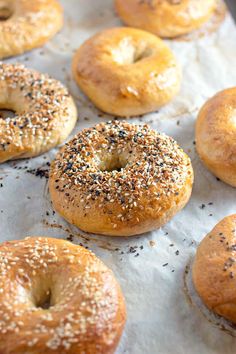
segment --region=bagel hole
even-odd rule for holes
[[[17,114],[15,113],[17,112],[11,109],[0,109],[0,118],[5,119],[10,118],[14,118]]]
[[[35,299],[35,305],[38,309],[39,308],[46,310],[53,306],[52,301],[52,297],[51,290],[49,290],[45,292],[37,299]]]
[[[152,54],[152,50],[149,48],[144,49],[146,50],[141,51],[141,52],[137,50],[135,53],[133,60],[133,63],[136,63],[142,60],[151,56]]]
[[[119,161],[116,163],[106,163],[104,167],[103,168],[105,169],[99,168],[103,171],[111,172],[114,171],[120,172],[125,166],[123,166],[123,165],[119,163]]]
[[[127,65],[134,64],[143,60],[144,59],[149,57],[153,55],[153,49],[149,47],[146,41],[141,41],[138,43],[134,44],[132,40],[132,39],[125,37],[119,44],[119,46],[112,50],[112,55],[115,62],[120,65]]]
[[[99,168],[100,170],[105,172],[110,172],[115,171],[119,172],[124,168],[125,168],[127,164],[127,160],[124,156],[120,155],[120,156],[112,154],[107,154],[101,161],[100,159]]]
[[[7,6],[3,5],[2,6],[0,2],[0,21],[6,21],[12,16],[13,12],[13,10]]]

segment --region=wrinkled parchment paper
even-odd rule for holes
[[[187,207],[162,229],[139,237],[127,238],[113,238],[83,234],[76,228],[68,224],[58,215],[53,213],[48,192],[47,179],[48,163],[55,157],[56,149],[42,156],[29,160],[12,162],[0,165],[0,241],[19,239],[29,235],[41,235],[67,238],[90,248],[112,269],[121,284],[127,303],[128,321],[117,353],[148,354],[196,354],[232,354],[236,352],[236,340],[230,331],[223,331],[217,323],[217,318],[210,321],[198,305],[191,301],[186,290],[186,267],[193,257],[198,243],[211,228],[225,216],[236,211],[235,202],[236,190],[219,181],[203,167],[195,151],[194,140],[194,126],[197,113],[203,102],[219,90],[236,85],[236,28],[231,18],[228,16],[217,32],[193,41],[169,41],[171,46],[183,68],[183,80],[181,92],[170,104],[158,112],[136,119],[132,119],[132,123],[149,123],[151,127],[173,136],[191,157],[195,173],[195,181],[192,198]],[[24,63],[28,66],[50,74],[65,83],[74,97],[78,106],[79,118],[78,123],[71,136],[81,129],[110,118],[100,114],[78,89],[73,81],[70,67],[73,52],[83,41],[99,30],[121,24],[114,12],[112,0],[61,0],[65,10],[65,23],[63,31],[44,47],[10,60]]]

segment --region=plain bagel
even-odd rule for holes
[[[152,130],[146,125],[135,125],[118,121],[104,122],[81,132],[63,147],[55,160],[51,165],[49,185],[51,197],[55,209],[69,222],[88,232],[116,236],[129,236],[146,232],[160,227],[168,221],[180,210],[185,206],[191,195],[193,179],[193,172],[190,159],[172,138]]]
[[[67,241],[42,237],[29,237],[23,240],[7,242],[0,244],[0,354],[84,354],[113,354],[123,331],[126,318],[126,312],[124,300],[121,290],[112,272],[91,252],[79,246],[74,245]]]
[[[1,19],[0,24],[0,58],[3,58],[20,54],[37,47],[41,46],[53,36],[62,28],[63,22],[63,14],[61,6],[57,0],[0,0],[0,15]]]
[[[220,92],[206,102],[200,111],[197,119],[196,128],[196,145],[197,151],[202,161],[211,172],[223,181],[231,186],[236,187],[236,88],[231,88]]]
[[[186,34],[200,27],[209,20],[217,6],[217,0],[141,0],[115,0],[116,11],[125,24],[151,32],[161,37],[167,38],[171,38]]]
[[[5,109],[12,110],[16,113],[15,117],[11,117],[4,118],[0,116],[0,163],[14,159],[32,157],[43,153],[59,144],[67,137],[74,127],[77,119],[77,111],[74,102],[67,89],[58,81],[53,79],[49,76],[27,68],[20,64],[14,64],[0,63],[0,109]]]
[[[181,72],[174,55],[165,43],[157,37],[147,32],[136,29],[128,28],[114,28],[105,30],[97,34],[85,42],[77,51],[74,56],[72,65],[73,73],[75,79],[81,89],[91,100],[98,108],[107,113],[124,117],[139,115],[154,111],[166,104],[178,93],[180,88]]]

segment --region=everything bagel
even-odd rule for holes
[[[87,232],[117,236],[129,236],[146,232],[160,227],[173,217],[176,213],[184,207],[191,195],[193,179],[193,172],[190,159],[172,138],[149,129],[146,125],[142,126],[116,121],[102,123],[83,131],[63,147],[56,159],[51,166],[49,185],[51,197],[54,207],[66,220]]]
[[[8,64],[0,63],[0,109],[4,109],[13,110],[17,116],[10,118],[4,118],[0,117],[0,163],[4,162],[8,160],[31,157],[41,154],[61,143],[67,137],[74,127],[77,119],[77,111],[72,98],[65,87],[59,82],[49,77],[49,76],[27,68],[20,64]]]

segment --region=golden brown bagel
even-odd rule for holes
[[[135,125],[118,121],[113,121],[99,124],[94,127],[84,130],[64,146],[51,167],[49,184],[51,197],[55,209],[69,222],[88,232],[116,236],[129,236],[146,232],[160,227],[168,221],[180,210],[185,206],[191,195],[193,179],[193,173],[190,159],[172,138],[149,129],[148,125]]]
[[[192,274],[194,285],[199,295],[207,307],[216,313],[235,323],[236,323],[236,299],[235,295],[236,289],[236,214],[227,217],[217,224],[211,232],[203,239],[198,248],[196,256],[194,261]]]
[[[197,151],[204,164],[205,164],[210,171],[223,181],[236,188],[236,88],[231,88],[218,93],[204,104],[198,116],[196,126],[196,145]]]
[[[0,0],[0,15],[2,19],[0,22],[0,58],[3,58],[20,54],[37,47],[41,46],[46,42],[60,30],[63,24],[63,14],[62,9],[57,0]]]
[[[35,156],[45,152],[63,141],[69,134],[72,130],[77,120],[77,113],[75,105],[72,98],[65,87],[59,82],[46,75],[27,68],[20,64],[6,64],[0,63],[0,109],[8,109],[16,112],[16,116],[12,118],[4,118],[0,117],[0,163],[8,160]]]
[[[125,24],[151,32],[161,37],[168,38],[176,37],[190,32],[198,28],[210,18],[216,8],[217,0],[115,0],[115,6],[117,12]]]
[[[124,300],[119,286],[115,279],[113,274],[92,252],[63,240],[40,237],[32,237],[19,241],[4,242],[0,247],[0,354],[83,354],[96,354],[113,353],[119,341],[126,319],[126,312]]]
[[[104,112],[123,117],[133,116],[147,113],[153,111],[169,102],[179,92],[181,74],[174,55],[164,42],[155,36],[149,33],[139,30],[125,27],[123,28],[115,28],[104,30],[88,40],[79,48],[74,57],[72,67],[74,77],[81,89],[91,100],[94,104]]]

